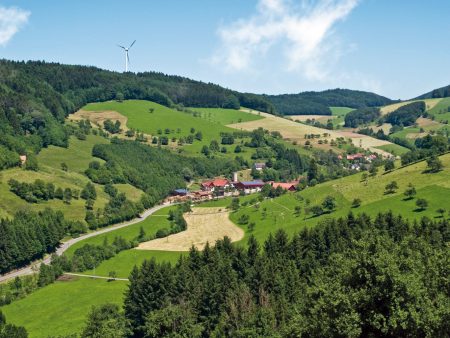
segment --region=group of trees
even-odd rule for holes
[[[112,134],[116,134],[121,132],[121,122],[118,120],[117,119],[114,123],[112,120],[108,119],[104,121],[103,124],[105,130]]]
[[[62,212],[55,212],[50,209],[46,209],[37,213],[29,211],[19,211],[13,219],[0,219],[0,273],[4,273],[27,264],[32,261],[43,256],[44,254],[52,252],[58,245],[60,241],[68,232],[68,222],[65,221]]]
[[[106,305],[93,309],[89,315],[84,332],[90,336],[104,336],[113,329],[117,337],[168,337],[185,334],[191,337],[218,336],[234,337],[265,336],[323,337],[328,336],[382,336],[387,337],[410,336],[445,336],[448,331],[446,277],[447,266],[446,259],[447,244],[450,239],[447,220],[433,221],[425,218],[412,224],[387,212],[372,219],[364,215],[356,217],[351,214],[345,219],[329,219],[312,228],[306,228],[290,238],[281,230],[274,235],[270,235],[263,245],[250,236],[247,248],[231,245],[229,238],[218,241],[212,249],[208,244],[202,253],[192,248],[188,256],[181,257],[175,266],[150,260],[131,271],[129,288],[126,293],[123,314],[117,306]]]
[[[400,126],[408,126],[412,125],[416,122],[417,118],[424,114],[426,109],[426,105],[424,101],[416,101],[418,102],[413,102],[402,106],[398,108],[393,112],[389,113],[384,117],[384,121],[393,125]]]
[[[36,203],[39,201],[45,201],[55,199],[59,199],[64,201],[65,203],[70,204],[72,198],[77,199],[79,198],[80,191],[76,189],[67,188],[63,189],[60,187],[56,188],[54,184],[50,182],[47,183],[40,179],[36,179],[33,183],[20,182],[14,179],[10,179],[8,183],[12,192],[21,198],[30,203]]]
[[[358,108],[384,106],[393,102],[393,101],[385,97],[373,93],[367,92],[344,89],[333,89],[320,92],[305,92],[296,94],[270,95],[266,97],[273,103],[277,113],[284,115],[332,115],[331,111],[329,107],[345,107]]]
[[[409,152],[401,155],[401,161],[402,165],[404,165],[424,159],[428,157],[435,157],[440,154],[444,153],[450,149],[450,140],[442,135],[431,136],[430,134],[426,136],[415,140],[415,147]]]
[[[345,116],[345,127],[355,128],[360,126],[377,120],[381,116],[380,109],[376,107],[365,107],[363,108],[357,109],[350,112]]]
[[[177,188],[184,187],[186,183],[184,174],[187,168],[194,176],[213,177],[222,174],[229,175],[240,167],[236,161],[228,159],[219,159],[212,161],[202,158],[192,158],[173,153],[168,150],[151,147],[131,141],[114,140],[110,144],[93,146],[93,155],[106,161],[105,165],[97,162],[91,164],[86,173],[94,182],[102,184],[113,183],[128,183],[144,191],[147,196],[143,207],[147,207],[166,197],[170,192]]]

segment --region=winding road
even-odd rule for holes
[[[127,222],[121,223],[105,228],[80,236],[76,238],[71,239],[61,244],[56,250],[56,254],[60,256],[69,248],[73,245],[79,242],[92,237],[102,234],[106,233],[138,223],[144,220],[151,215],[157,211],[161,209],[170,205],[171,204],[164,204],[162,205],[158,205],[152,208],[145,210],[140,217],[134,219]],[[49,264],[51,260],[51,256],[49,255],[41,260],[33,262],[27,266],[17,270],[12,271],[3,275],[0,275],[0,283],[16,277],[18,277],[32,274],[38,271],[40,266],[42,263]]]

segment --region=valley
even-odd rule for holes
[[[227,327],[234,312],[237,322],[256,328],[261,317],[271,323],[267,332],[279,329],[285,337],[319,327],[307,318],[328,318],[324,309],[334,304],[334,291],[350,305],[346,311],[360,309],[365,300],[357,295],[359,289],[365,289],[371,300],[382,298],[394,309],[399,299],[382,281],[390,279],[410,307],[416,298],[428,302],[430,311],[442,312],[446,299],[443,292],[450,202],[450,162],[447,111],[450,106],[449,97],[421,98],[398,102],[372,93],[339,89],[274,96],[241,93],[202,82],[155,73],[129,74],[43,63],[19,64],[2,61],[9,80],[3,83],[11,94],[2,98],[0,126],[5,131],[0,141],[0,272],[0,310],[11,324],[24,327],[31,337],[82,335],[93,310],[113,314],[111,322],[127,319],[138,337],[162,317],[190,326],[186,332],[202,331],[204,336],[239,336],[239,329]],[[442,330],[443,316],[436,315],[437,320],[421,330]],[[371,334],[377,332],[365,311],[358,312]],[[28,91],[20,92],[16,73],[27,79]],[[73,72],[80,72],[83,84],[72,82]],[[362,271],[371,278],[358,280],[356,271]],[[427,313],[419,314],[425,323],[431,322]],[[324,302],[315,300],[324,289]],[[57,82],[51,74],[57,70],[60,77]],[[25,267],[26,273],[8,273]],[[237,318],[240,312],[253,319]]]

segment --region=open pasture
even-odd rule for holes
[[[186,137],[197,132],[201,132],[203,137],[202,141],[194,141],[192,145],[187,144],[181,147],[186,153],[200,153],[202,146],[209,143],[214,139],[220,142],[220,132],[230,132],[234,131],[218,122],[211,122],[206,119],[200,117],[196,117],[192,114],[175,110],[158,104],[153,102],[140,100],[128,100],[122,102],[112,101],[88,104],[81,110],[86,111],[97,112],[94,115],[104,111],[110,112],[115,111],[127,118],[127,127],[133,129],[138,130],[152,136],[166,136],[170,139],[175,138]],[[190,132],[192,128],[194,133]]]
[[[264,118],[261,116],[244,112],[240,110],[220,108],[200,108],[194,107],[188,109],[199,113],[199,117],[208,121],[212,123],[219,123],[225,125],[236,123],[258,120]]]

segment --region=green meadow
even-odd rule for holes
[[[207,109],[215,119],[210,121],[208,117],[202,117],[205,115],[209,116],[208,112],[204,111],[196,117],[192,114],[175,110],[158,104],[153,102],[140,100],[128,100],[122,102],[112,101],[87,104],[83,109],[89,111],[116,111],[128,118],[127,126],[153,136],[158,136],[158,130],[170,139],[173,137],[179,138],[188,136],[191,132],[191,128],[195,128],[195,132],[201,131],[203,137],[202,141],[196,141],[191,145],[185,145],[181,148],[188,154],[199,154],[203,145],[209,145],[212,140],[217,140],[220,144],[220,132],[232,132],[236,130],[224,126],[229,120],[225,115],[229,110],[219,109]],[[243,112],[237,111],[233,111],[233,118],[242,118],[248,114],[251,120],[253,115]],[[227,150],[231,153],[235,146],[226,146]],[[168,133],[164,132],[168,128]]]
[[[344,123],[345,116],[350,112],[354,110],[354,108],[344,107],[329,107],[332,112],[332,116],[336,116],[333,120],[332,118],[332,122],[335,127],[342,126]]]
[[[426,166],[426,162],[421,162],[386,173],[380,167],[380,173],[374,177],[369,177],[367,184],[362,179],[362,173],[323,183],[299,192],[287,193],[278,198],[265,200],[256,207],[254,205],[242,206],[238,211],[231,214],[231,220],[237,224],[242,215],[249,215],[248,224],[255,223],[253,234],[261,241],[265,240],[269,234],[279,229],[283,229],[290,234],[297,232],[303,228],[313,226],[327,218],[344,217],[351,211],[356,214],[365,213],[375,217],[377,213],[391,210],[409,219],[419,219],[424,216],[434,218],[438,216],[437,209],[450,203],[450,154],[440,157],[446,169],[434,174],[424,173]],[[324,198],[329,195],[335,198],[337,206],[333,212],[315,217],[310,214],[305,214],[305,208],[321,204]],[[405,200],[403,193],[410,182],[413,184],[418,192],[416,198],[425,198],[429,205],[425,210],[419,211],[415,205],[416,199]],[[207,202],[202,206],[230,206],[231,199]],[[385,194],[385,186],[392,181],[396,181],[399,187],[394,194]],[[247,232],[241,243],[245,244],[250,234],[248,225],[239,225]],[[352,208],[352,200],[358,197],[361,201],[361,206],[357,208]],[[241,203],[250,201],[255,196],[247,196],[241,199]],[[300,206],[301,210],[299,215],[295,214],[295,206]]]
[[[435,117],[435,120],[440,122],[445,121],[450,121],[450,110],[449,112],[450,104],[450,97],[446,98],[444,98],[439,101],[433,108],[428,111],[431,115]]]
[[[79,242],[70,247],[66,252],[70,257],[75,250],[87,244],[98,245],[102,245],[105,240],[110,243],[114,240],[115,237],[122,237],[125,239],[130,241],[138,237],[141,227],[143,228],[147,236],[153,235],[160,229],[170,229],[170,222],[167,217],[170,210],[176,208],[175,206],[170,206],[159,210],[141,222],[130,225],[111,232],[98,235]]]
[[[15,179],[21,182],[31,183],[37,179],[41,179],[46,182],[52,182],[56,187],[76,189],[81,191],[90,180],[84,175],[84,171],[88,168],[89,162],[96,160],[102,162],[102,160],[92,156],[92,149],[95,144],[110,142],[100,136],[88,135],[87,140],[81,141],[73,137],[70,138],[68,148],[64,148],[52,146],[42,150],[37,157],[39,166],[39,171],[27,171],[20,168],[15,168],[4,170],[0,173],[0,217],[10,217],[19,210],[28,209],[38,211],[49,207],[53,209],[62,211],[67,219],[74,220],[83,220],[85,216],[85,201],[81,199],[72,199],[71,204],[69,205],[60,200],[56,199],[31,204],[20,198],[14,194],[9,190],[8,179]],[[119,191],[126,193],[128,198],[135,201],[139,200],[142,193],[142,191],[128,184],[120,184],[116,186]],[[93,208],[103,208],[108,201],[108,196],[103,190],[103,186],[95,184],[98,195]],[[61,163],[66,163],[68,167],[67,171],[61,170]]]
[[[383,150],[388,152],[394,155],[399,156],[410,151],[408,148],[401,146],[397,144],[391,143],[393,144],[388,144],[376,147],[375,148]]]
[[[88,313],[93,305],[108,303],[122,304],[124,295],[128,282],[124,281],[119,281],[109,282],[103,279],[95,279],[80,277],[75,277],[65,281],[59,281],[38,290],[23,299],[18,300],[11,304],[0,308],[7,318],[8,321],[26,327],[30,337],[35,338],[41,338],[62,336],[74,333],[80,333],[84,325]]]
[[[219,108],[195,108],[188,108],[191,110],[199,113],[201,118],[213,123],[219,123],[223,125],[252,121],[261,119],[264,117],[244,112],[239,110]]]

